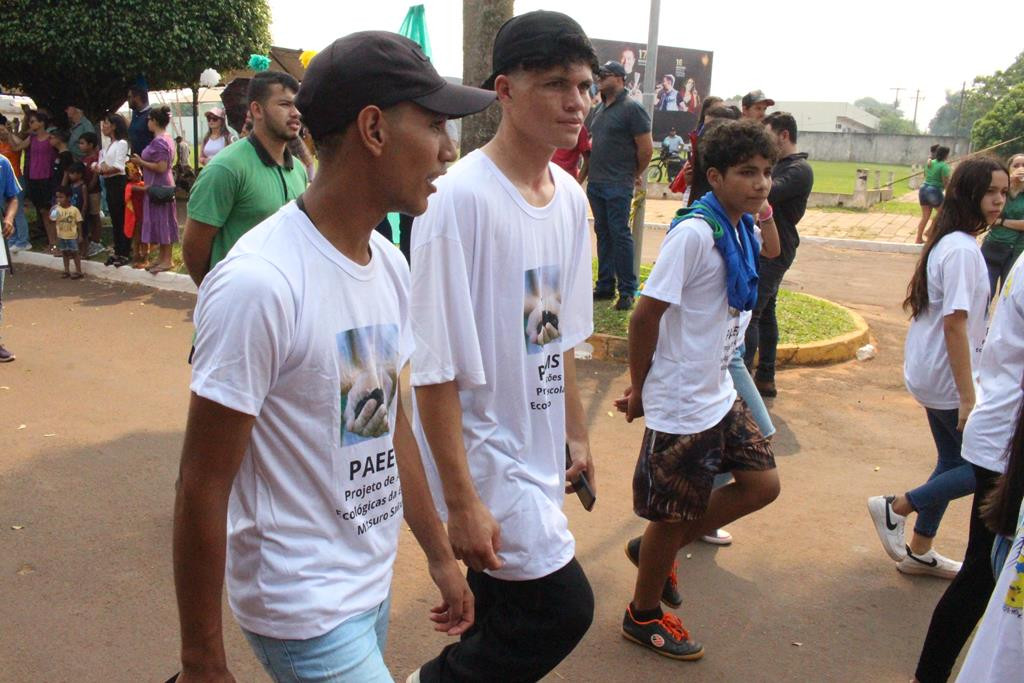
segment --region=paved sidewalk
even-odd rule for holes
[[[919,217],[910,215],[868,212],[824,211],[817,209],[809,209],[799,225],[800,236],[870,240],[914,244]],[[673,200],[649,200],[646,211],[645,223],[668,224],[680,205],[679,201]]]

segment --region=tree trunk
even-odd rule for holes
[[[513,0],[463,0],[463,81],[465,85],[478,86],[492,73],[491,56],[494,39],[500,26],[513,16]],[[489,141],[496,132],[500,118],[500,108],[495,104],[482,113],[470,116],[462,120],[460,152],[464,156]]]

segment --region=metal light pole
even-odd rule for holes
[[[653,118],[655,98],[654,91],[657,67],[658,37],[660,10],[660,0],[650,0],[650,16],[647,51],[643,85],[643,105],[653,123]],[[647,172],[646,168],[641,170],[640,179],[640,191],[641,198],[635,211],[632,229],[634,244],[634,273],[639,284],[641,258],[643,244],[646,196],[648,185]]]

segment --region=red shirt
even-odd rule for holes
[[[83,179],[89,193],[95,193],[100,192],[98,181],[94,180],[96,177],[96,171],[93,170],[92,164],[99,161],[99,154],[95,150],[93,153],[83,158],[82,162],[85,167],[85,171]]]
[[[591,151],[591,145],[589,133],[586,126],[582,126],[576,145],[572,148],[568,149],[557,149],[552,157],[552,161],[572,175],[574,178],[578,178],[578,165],[580,157],[585,153]]]

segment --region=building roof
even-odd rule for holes
[[[781,111],[792,113],[797,122],[798,130],[830,132],[835,132],[837,119],[841,117],[852,121],[871,130],[877,130],[880,121],[877,117],[854,105],[846,102],[798,101],[778,101],[768,112]]]

